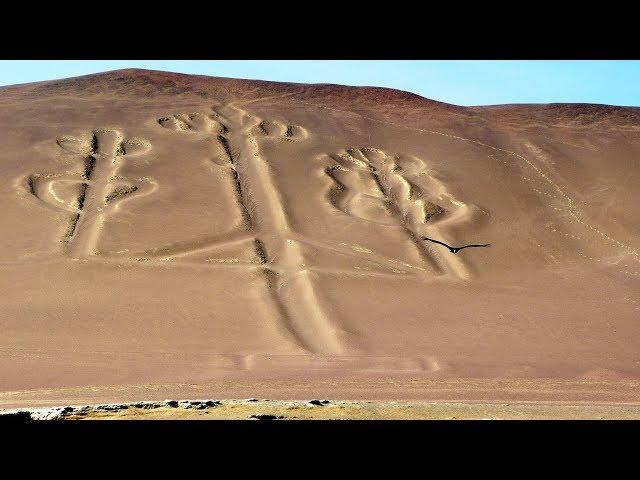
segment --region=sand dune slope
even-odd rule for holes
[[[351,399],[534,400],[637,402],[640,379],[640,172],[640,109],[591,105],[520,105],[466,108],[434,102],[408,93],[384,89],[274,83],[193,76],[140,70],[126,70],[70,79],[0,88],[0,167],[2,181],[0,219],[4,240],[0,255],[0,406],[44,405],[61,402],[164,398],[184,385],[204,398],[313,396]],[[453,252],[426,237],[454,246],[492,244]],[[488,392],[480,379],[499,383]],[[394,384],[377,390],[381,378]]]

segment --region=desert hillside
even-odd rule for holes
[[[123,70],[68,79],[0,88],[1,191],[0,223],[4,239],[0,254],[0,407],[87,402],[158,400],[185,393],[184,398],[315,398],[368,399],[584,401],[637,403],[640,383],[640,207],[640,109],[599,105],[512,105],[461,108],[390,89],[250,81],[138,70]]]

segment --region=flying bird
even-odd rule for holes
[[[442,245],[446,247],[451,251],[449,252],[456,254],[461,250],[465,248],[476,247],[487,247],[491,245],[492,244],[472,244],[459,247],[453,247],[446,244],[440,241],[436,240],[426,237],[421,237],[425,240],[426,240]]]

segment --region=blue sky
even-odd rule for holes
[[[83,61],[0,61],[0,86],[69,77],[110,70],[133,67],[216,76],[309,83],[330,83],[389,87],[413,92],[428,98],[458,105],[482,105],[512,103],[543,103],[564,102],[597,103],[640,107],[640,61],[391,61],[213,61]]]

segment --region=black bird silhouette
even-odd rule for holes
[[[421,237],[424,239],[444,246],[448,248],[451,252],[452,253],[456,254],[462,249],[472,247],[487,247],[491,245],[492,244],[472,244],[459,247],[452,247],[440,241],[436,240],[426,237]]]

